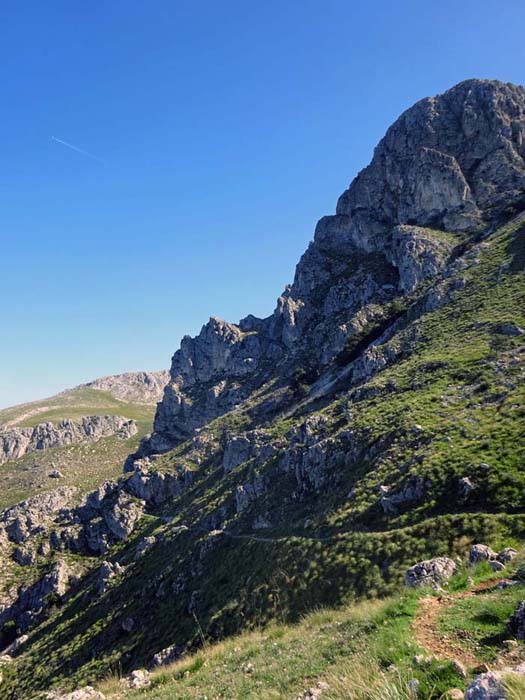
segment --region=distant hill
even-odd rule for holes
[[[129,373],[105,377],[60,393],[53,397],[0,410],[0,476],[3,486],[0,492],[0,507],[4,507],[58,485],[55,478],[48,476],[53,472],[61,472],[58,484],[78,487],[78,494],[95,487],[101,480],[118,476],[127,455],[137,447],[141,438],[151,431],[155,405],[162,395],[163,385],[167,379],[167,371]],[[23,435],[31,428],[40,433],[46,432],[45,425],[51,423],[55,432],[64,420],[79,424],[86,417],[100,417],[113,416],[134,420],[136,427],[124,440],[117,425],[113,433],[107,429],[102,437],[86,434],[85,439],[72,439],[66,435],[64,439],[55,439],[56,446],[50,447],[40,438],[45,449],[32,450],[17,459],[2,458],[2,447]]]
[[[138,403],[155,404],[162,399],[164,389],[169,379],[169,372],[165,370],[153,372],[129,372],[118,375],[112,375],[97,379],[82,386],[108,392],[118,399],[134,403]]]

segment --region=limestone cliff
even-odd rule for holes
[[[196,338],[185,337],[172,360],[170,379],[156,415],[154,433],[150,441],[144,444],[140,454],[164,451],[191,435],[195,429],[233,408],[271,377],[291,378],[300,355],[310,379],[330,365],[353,339],[361,336],[367,327],[385,322],[385,308],[401,295],[410,293],[443,270],[448,262],[470,241],[525,206],[525,90],[519,86],[486,80],[469,80],[436,97],[423,99],[400,116],[377,146],[371,163],[359,174],[338,201],[335,215],[323,217],[316,226],[314,239],[297,266],[293,283],[283,292],[271,317],[262,320],[249,315],[237,325],[212,317]]]
[[[102,438],[114,435],[126,439],[136,434],[137,428],[134,421],[118,416],[85,416],[79,423],[72,420],[65,420],[55,425],[49,422],[39,424],[34,427],[17,427],[0,430],[0,464],[11,460],[20,458],[29,453],[56,447],[60,447],[84,441],[95,442]]]

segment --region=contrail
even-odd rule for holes
[[[100,162],[100,163],[104,163],[103,159],[87,151],[77,147],[65,141],[55,137],[51,135],[51,140],[67,147],[85,156],[96,160]]]

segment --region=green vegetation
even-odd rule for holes
[[[331,678],[332,699],[379,700],[383,686],[392,689],[391,697],[404,700],[407,678],[418,678],[429,698],[438,698],[445,689],[461,683],[447,663],[414,668],[415,645],[410,628],[419,605],[414,595],[399,595],[405,569],[419,560],[438,555],[463,556],[474,540],[498,547],[525,540],[524,336],[500,333],[501,323],[525,324],[525,273],[521,264],[525,234],[519,224],[494,233],[440,288],[428,286],[416,299],[396,301],[397,331],[377,349],[389,360],[368,382],[352,383],[353,364],[332,369],[334,392],[323,396],[310,389],[317,378],[307,360],[296,372],[290,389],[275,381],[260,388],[250,399],[202,429],[195,441],[189,440],[153,462],[159,472],[191,469],[193,478],[183,493],[150,511],[130,538],[112,549],[106,557],[127,567],[101,598],[94,593],[96,571],[83,578],[43,625],[34,631],[16,667],[17,677],[4,686],[7,700],[51,685],[83,685],[120,668],[123,673],[151,663],[152,654],[170,645],[184,645],[192,655],[172,669],[160,671],[147,700],[189,697],[292,698],[318,681]],[[466,628],[465,647],[481,660],[495,657],[517,589],[457,599],[438,621],[438,629],[462,639],[453,617]],[[222,468],[222,452],[229,435],[262,427],[281,450],[260,461],[252,457],[226,474]],[[321,423],[320,440],[329,441],[331,461],[322,462],[321,451],[304,467],[279,462],[284,449],[307,450],[300,428],[307,417]],[[352,668],[379,679],[376,695],[359,695]],[[420,481],[419,495],[390,509],[384,507],[383,494],[399,494]],[[136,561],[136,544],[144,535],[157,535],[156,544]],[[464,591],[468,574],[464,569],[449,586],[453,595]],[[259,492],[240,509],[236,500],[237,488],[252,493]],[[132,616],[138,627],[131,635],[122,630],[122,620]],[[474,572],[476,583],[493,574],[482,567]],[[272,400],[283,409],[279,415],[263,410]],[[357,603],[364,598],[388,598],[373,605]],[[333,611],[302,618],[317,609],[329,607]],[[266,519],[268,527],[256,529],[257,519]],[[496,609],[489,620],[484,605]],[[244,630],[247,634],[237,641],[230,638]],[[365,646],[371,651],[366,659],[360,653]],[[319,623],[322,614],[335,622]],[[430,303],[442,296],[446,304]]]
[[[322,697],[331,700],[410,700],[409,684],[416,679],[419,683],[419,697],[429,700],[438,700],[451,688],[464,688],[469,681],[460,675],[454,661],[462,662],[463,656],[434,657],[435,650],[419,645],[414,633],[421,621],[421,603],[432,591],[408,592],[380,601],[368,601],[345,606],[339,609],[322,609],[309,614],[295,625],[272,623],[265,628],[204,647],[197,652],[171,665],[154,671],[149,689],[130,692],[125,696],[133,700],[244,699],[293,700],[318,683],[327,684]],[[459,592],[466,593],[459,576],[451,583],[458,588],[456,604],[446,608],[443,619],[437,621],[436,635],[445,641],[452,632],[459,635],[462,627],[470,632],[460,639],[467,653],[472,654],[472,663],[467,666],[469,679],[474,675],[473,666],[489,657],[493,661],[504,652],[500,641],[507,638],[506,623],[515,601],[524,595],[523,586],[505,590],[494,589],[496,578],[485,591],[462,599]],[[118,674],[112,673],[98,687],[108,695],[121,691],[122,687]],[[509,689],[513,687],[517,699],[523,683],[509,678]],[[483,566],[472,572],[476,579],[487,579]],[[487,609],[492,634],[487,635]],[[417,655],[429,659],[421,663]],[[517,648],[518,657],[524,650]]]
[[[117,478],[122,472],[122,465],[126,457],[137,448],[141,437],[151,431],[155,406],[127,403],[116,399],[107,392],[86,388],[78,388],[48,399],[7,409],[0,411],[0,424],[11,424],[22,427],[31,427],[44,422],[52,422],[56,424],[65,419],[78,420],[87,415],[120,415],[137,421],[138,434],[128,440],[112,437],[102,439],[95,443],[87,442],[29,453],[22,458],[0,465],[0,476],[3,486],[0,496],[0,510],[33,495],[64,485],[77,486],[79,496],[93,489],[106,479]],[[58,469],[64,476],[58,483],[47,475],[54,469]]]
[[[150,424],[156,407],[144,404],[127,403],[112,396],[109,392],[84,387],[80,387],[56,395],[50,398],[0,410],[0,424],[11,424],[22,427],[32,427],[40,423],[47,422],[57,423],[65,419],[77,420],[86,415],[121,415],[135,420],[139,423]]]
[[[523,600],[525,592],[523,586],[513,586],[503,590],[490,591],[483,595],[459,599],[455,604],[447,608],[439,623],[439,630],[441,634],[449,639],[450,643],[466,650],[473,649],[479,649],[478,655],[480,660],[493,663],[501,651],[501,642],[508,638],[506,623],[519,602]]]

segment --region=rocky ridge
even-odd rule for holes
[[[161,370],[150,372],[144,371],[132,372],[128,372],[117,375],[111,375],[97,379],[80,386],[108,392],[118,399],[123,401],[136,403],[155,404],[161,400],[165,386],[169,379],[169,374],[167,370]]]
[[[377,146],[371,163],[357,177],[339,199],[335,215],[323,217],[317,224],[314,239],[298,264],[292,285],[284,291],[272,316],[262,320],[251,315],[234,324],[212,317],[196,338],[185,337],[172,360],[169,382],[157,411],[154,436],[142,452],[163,452],[190,436],[194,430],[235,407],[272,376],[279,375],[290,378],[305,353],[308,359],[305,375],[315,376],[328,368],[370,325],[389,327],[396,315],[385,311],[399,295],[410,293],[445,270],[450,261],[480,234],[525,207],[525,92],[522,87],[488,80],[469,80],[434,98],[426,98],[404,112]]]
[[[25,454],[85,441],[92,442],[114,435],[123,439],[127,439],[137,433],[137,427],[135,421],[119,416],[84,416],[79,423],[72,420],[65,420],[55,425],[49,422],[39,424],[32,428],[16,427],[0,430],[0,464],[23,457]]]

